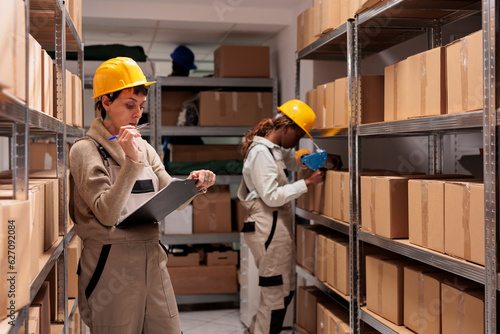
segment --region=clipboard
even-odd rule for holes
[[[122,229],[130,226],[155,223],[160,221],[194,196],[199,192],[195,185],[198,180],[196,179],[184,179],[184,180],[173,178],[169,185],[163,188],[138,208],[123,218],[124,219],[115,226]]]

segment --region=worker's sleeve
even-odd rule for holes
[[[307,188],[304,180],[300,180],[294,183],[281,186],[278,183],[278,168],[271,154],[266,150],[255,150],[254,148],[255,159],[252,159],[252,164],[249,168],[251,177],[256,190],[262,200],[270,207],[279,207],[307,192]]]
[[[127,158],[121,168],[116,181],[111,185],[110,176],[96,147],[91,141],[83,140],[74,144],[70,152],[70,159],[71,173],[75,184],[75,188],[101,224],[108,226],[114,226],[118,220],[140,172],[146,166],[142,163],[139,163]]]
[[[292,148],[293,149],[282,149],[282,154],[283,158],[288,170],[294,171],[298,171],[302,169],[304,169],[303,168],[299,166],[295,159],[296,150]]]

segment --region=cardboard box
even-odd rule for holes
[[[327,255],[326,274],[327,278],[326,282],[333,287],[338,290],[346,296],[350,296],[350,286],[349,253],[349,243],[345,238],[335,237],[331,237],[326,240],[326,251]]]
[[[334,180],[335,174],[336,172],[332,170],[328,170],[325,175],[324,186],[324,201],[323,214],[328,217],[333,218],[333,213],[334,207],[336,204],[334,201],[334,194],[333,196],[334,190]]]
[[[80,78],[76,75],[72,74],[71,76],[72,84],[72,106],[73,104],[72,110],[73,116],[72,114],[73,124],[76,126],[82,128],[83,126],[83,110],[82,87],[82,83]]]
[[[28,324],[28,332],[26,333],[33,334],[39,334],[40,332],[40,323],[39,325],[40,317],[40,307],[38,306],[30,306],[29,309],[28,320],[27,318]],[[24,333],[26,332],[25,321],[21,326],[19,330],[19,333]]]
[[[15,0],[14,2],[10,1],[2,4],[0,8],[4,14],[4,19],[0,25],[2,28],[2,36],[0,39],[0,44],[5,52],[2,55],[2,64],[0,65],[1,81],[0,86],[4,86],[8,93],[15,96],[21,100],[26,102],[26,20],[25,3],[21,0]],[[12,4],[15,4],[15,10],[12,12]]]
[[[384,117],[385,121],[402,120],[412,118],[428,116],[436,116],[446,113],[445,55],[445,50],[442,46],[415,55],[393,65],[386,67],[384,80],[385,90],[385,104]]]
[[[271,92],[229,92],[205,91],[200,93],[199,108],[199,126],[253,126],[265,118],[272,118],[273,112],[273,97]]]
[[[238,263],[238,252],[229,250],[222,252],[218,251],[208,252],[206,254],[207,266],[211,266],[232,265],[237,265]]]
[[[316,114],[318,108],[317,107],[317,89],[315,88],[307,91],[305,95],[305,102],[315,113]],[[318,124],[318,119],[316,119],[315,123],[313,126],[314,129],[319,128]]]
[[[321,84],[323,85],[318,85],[316,89],[316,103],[315,109],[313,109],[314,112],[316,116],[316,120],[314,125],[313,128],[316,129],[321,129],[326,128],[326,107],[325,102],[326,92],[326,84]]]
[[[482,31],[478,31],[454,42],[446,45],[446,67],[447,89],[447,114],[453,114],[471,111],[483,109],[483,88]]]
[[[304,48],[305,44],[304,40],[305,22],[305,14],[306,12],[304,11],[297,16],[297,51],[299,51]]]
[[[243,158],[241,154],[238,150],[238,145],[170,145],[170,161],[181,162],[203,161],[216,160],[229,160],[231,159],[242,160]]]
[[[328,257],[327,248],[327,244],[328,236],[320,233],[316,237],[316,255],[315,270],[315,274],[318,280],[322,282],[327,282],[327,263]]]
[[[193,252],[189,253],[170,253],[168,254],[168,258],[167,267],[190,267],[199,266],[200,264],[200,254],[197,252]]]
[[[45,189],[45,210],[44,208],[45,215],[44,238],[44,251],[46,251],[52,247],[52,246],[58,238],[59,234],[59,186],[58,179],[31,179],[30,182],[34,184],[40,184],[44,185]]]
[[[451,280],[452,276],[438,271],[437,269],[426,266],[421,265],[417,266],[404,267],[404,325],[417,333],[422,334],[441,333],[441,281]]]
[[[444,193],[446,181],[440,180],[410,180],[408,184],[408,195],[409,205],[408,209],[409,217],[409,242],[444,253],[444,224],[445,216]]]
[[[51,305],[51,321],[56,321],[57,319],[57,307],[58,303],[57,296],[57,265],[54,265],[48,274],[46,279],[49,283]]]
[[[221,45],[214,53],[214,77],[259,77],[266,78],[270,77],[270,52],[268,46],[249,46]]]
[[[187,205],[184,209],[180,210],[175,210],[164,218],[163,223],[163,233],[167,235],[172,234],[193,234],[193,205]]]
[[[317,304],[327,301],[329,297],[317,288],[314,286],[299,286],[298,289],[298,300],[297,304],[298,308],[297,315],[297,323],[306,330],[310,333],[316,333],[317,325]]]
[[[363,75],[360,80],[361,82],[361,104],[360,113],[358,119],[359,124],[366,124],[384,121],[384,76],[378,75]]]
[[[41,51],[42,53],[41,45],[30,34],[29,39],[29,51],[30,57],[29,72],[29,107],[41,112],[42,106],[42,66]]]
[[[191,91],[162,91],[161,96],[161,126],[176,126],[178,118],[180,112],[183,108],[183,103],[187,100],[193,97],[194,93]]]
[[[333,302],[329,301],[317,302],[317,323],[316,327],[317,331],[316,334],[326,334],[335,333],[335,327],[330,328],[330,319],[332,316],[332,310],[338,308],[339,306]]]
[[[2,32],[0,39],[0,45],[2,48],[2,61],[0,64],[0,88],[10,88],[13,86],[15,75],[15,70],[14,66],[15,62],[15,40],[16,18],[16,1],[4,1],[0,6],[3,14],[0,23],[0,28]]]
[[[408,177],[396,176],[361,176],[361,226],[362,230],[381,236],[388,238],[408,238]]]
[[[346,77],[335,80],[334,114],[334,118],[335,126],[340,127],[347,127],[348,123],[348,108],[349,104],[348,87],[348,78]]]
[[[335,126],[335,121],[334,117],[335,113],[334,109],[335,103],[335,82],[330,82],[326,84],[325,93],[325,97],[324,101],[325,105],[325,127],[327,128],[331,128]]]
[[[323,0],[322,4],[321,13],[321,22],[320,26],[321,28],[321,32],[325,34],[339,27],[343,22],[340,21],[340,0]]]
[[[445,186],[445,253],[458,257],[483,265],[485,264],[484,245],[484,184],[480,183],[466,182],[460,182],[448,182]]]
[[[356,5],[357,9],[354,13],[358,14],[372,7],[381,1],[379,0],[350,0],[352,3]]]
[[[322,4],[323,0],[314,0],[313,3],[313,33],[315,37],[321,37],[322,35],[321,28],[321,24],[322,14],[321,16]]]
[[[334,171],[332,174],[333,190],[332,196],[333,198],[333,218],[345,222],[349,222],[350,218],[350,185],[349,172]]]
[[[296,225],[296,239],[297,250],[296,248],[297,264],[310,272],[314,275],[315,271],[316,253],[316,240],[317,234],[313,227],[306,225]]]
[[[54,64],[51,58],[45,50],[41,50],[42,74],[42,92],[41,111],[47,114],[52,115],[54,106],[54,102],[53,98],[54,94],[54,89],[53,72]]]
[[[56,170],[57,166],[57,148],[55,143],[48,143],[41,141],[37,142],[30,142],[29,147],[30,156],[30,160],[29,164],[30,172],[36,170]],[[68,157],[70,146],[68,143],[66,146],[66,153]],[[69,169],[69,158],[67,162],[67,166]],[[56,174],[53,178],[57,178]]]
[[[169,267],[169,272],[175,295],[208,294],[231,293],[238,293],[238,288],[236,270],[236,266],[232,265],[227,266],[205,266],[183,267]]]
[[[231,206],[230,195],[228,186],[213,186],[208,189],[206,194],[196,196],[193,200],[193,234],[204,233],[231,233]]]
[[[442,333],[485,333],[484,322],[485,324],[484,313],[485,308],[484,303],[484,288],[470,288],[465,284],[458,285],[442,283],[441,288],[441,302],[442,325],[441,329]]]
[[[403,288],[404,282],[404,262],[396,259],[389,259],[383,255],[370,255],[366,257],[366,278],[370,277],[366,281],[366,300],[367,308],[397,325],[402,325],[404,322],[403,304],[404,298],[404,292]]]
[[[329,327],[330,333],[341,334],[350,334],[349,318],[349,314],[341,308],[337,307],[331,309],[327,311],[329,320]],[[363,333],[367,333],[367,331],[363,329]]]
[[[30,224],[24,223],[31,221],[30,201],[12,200],[0,200],[0,225],[1,229],[0,236],[0,245],[3,249],[8,250],[9,240],[12,240],[12,233],[15,233],[15,264],[10,263],[12,260],[6,250],[1,260],[1,280],[4,293],[15,289],[15,296],[10,296],[7,293],[7,301],[8,305],[2,305],[0,309],[3,308],[9,312],[8,308],[11,304],[15,304],[15,310],[19,310],[30,303],[30,284],[32,280],[32,265],[31,250],[27,247],[21,246],[31,244],[31,237]],[[6,274],[9,272],[15,272],[18,274]],[[11,265],[15,266],[12,269]]]
[[[339,23],[342,24],[346,22],[350,17],[350,11],[351,7],[350,0],[337,0],[340,2],[339,9]]]
[[[317,213],[322,214],[322,210],[324,206],[324,182],[320,183],[319,183],[314,186],[315,190],[314,191],[314,206],[313,211]]]
[[[65,112],[66,120],[65,118],[66,123],[70,125],[74,125],[73,112],[72,110],[73,106],[73,92],[72,81],[71,76],[72,78],[72,74],[70,71],[66,70],[65,81]]]
[[[40,334],[51,334],[50,317],[50,291],[49,282],[45,281],[40,288],[31,305],[40,307]]]
[[[79,259],[80,261],[82,247],[81,243],[81,239],[75,235],[67,245],[67,252],[68,274],[68,298],[78,298],[78,278],[77,274]]]

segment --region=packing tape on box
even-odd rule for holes
[[[461,57],[460,61],[461,69],[461,79],[462,99],[462,111],[468,110],[468,60],[467,47],[468,45],[466,36],[461,43],[460,57]]]
[[[428,84],[427,80],[426,61],[426,53],[422,53],[421,55],[420,53],[420,116],[422,116],[426,115],[426,89]]]
[[[421,186],[421,192],[422,214],[421,229],[422,235],[422,245],[426,247],[428,246],[428,221],[429,217],[428,212],[428,182],[427,180],[423,180]]]
[[[376,177],[372,177],[371,180],[371,190],[370,211],[370,229],[373,234],[376,234],[376,226],[375,213],[376,187]]]
[[[457,334],[464,334],[464,329],[463,331],[464,325],[464,319],[466,311],[465,294],[467,294],[463,291],[459,291],[458,296],[458,303],[457,330],[458,330]]]
[[[383,297],[383,267],[384,263],[383,260],[379,259],[378,262],[378,283],[377,288],[378,308],[378,314],[383,314],[383,301],[382,303]]]
[[[421,271],[419,272],[418,273],[418,326],[419,332],[423,332],[425,328],[424,313],[424,275],[422,271]]]
[[[470,223],[470,192],[471,192],[469,183],[466,183],[464,187],[463,204],[462,227],[464,231],[464,258],[470,261],[471,257],[471,246]]]
[[[263,109],[264,107],[262,96],[262,93],[261,92],[257,92],[257,105],[259,109]]]

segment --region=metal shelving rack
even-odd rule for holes
[[[361,333],[365,323],[384,333],[401,333],[404,329],[389,325],[360,305],[363,282],[360,281],[363,259],[363,243],[374,245],[483,284],[485,288],[485,333],[497,333],[497,292],[499,288],[497,253],[498,244],[497,163],[496,129],[499,121],[496,116],[498,103],[496,93],[496,73],[498,8],[494,0],[468,1],[388,0],[379,3],[297,53],[297,69],[296,94],[299,98],[300,59],[324,59],[346,60],[349,82],[349,120],[348,135],[351,199],[349,232],[351,257],[350,262],[351,274],[350,324],[352,333]],[[377,236],[360,230],[360,201],[359,178],[362,169],[361,152],[363,139],[367,138],[397,136],[429,136],[429,174],[443,173],[443,134],[482,131],[484,152],[485,216],[485,255],[486,263],[484,267],[410,244],[407,240],[393,240]],[[357,124],[360,93],[357,82],[361,73],[361,59],[423,34],[427,34],[429,48],[442,45],[442,27],[448,24],[482,12],[484,101],[482,111],[381,123],[367,124]],[[320,215],[297,209],[296,214],[300,217],[311,220],[346,234],[345,227],[336,229],[337,223]],[[315,137],[329,137],[330,129],[314,132]],[[410,12],[425,13],[418,18],[411,18]]]
[[[219,127],[185,126],[181,127],[173,126],[161,126],[161,106],[162,90],[199,92],[209,90],[273,92],[273,111],[277,106],[277,78],[230,78],[208,77],[157,77],[154,93],[155,97],[152,116],[150,116],[151,130],[151,143],[160,155],[162,154],[162,136],[195,136],[218,137],[242,137],[251,127]],[[164,244],[170,245],[193,244],[222,243],[234,243],[240,241],[240,233],[227,233],[223,234],[162,235],[161,239]],[[238,292],[234,294],[196,295],[182,295],[176,296],[177,304],[225,302],[237,302],[241,299]],[[240,184],[242,175],[218,175],[215,183],[221,185]],[[187,176],[174,176],[183,178]]]
[[[4,92],[0,92],[0,135],[10,137],[11,154],[10,159],[14,189],[13,198],[21,200],[28,200],[29,162],[29,136],[55,136],[57,149],[57,177],[59,181],[59,238],[53,246],[41,258],[42,264],[39,272],[33,281],[30,288],[30,302],[33,300],[52,267],[57,264],[58,270],[57,284],[58,288],[58,299],[57,320],[60,324],[62,334],[68,333],[68,325],[78,301],[73,301],[72,309],[68,313],[67,284],[67,262],[66,258],[67,244],[75,234],[71,228],[68,232],[66,206],[67,185],[66,180],[66,145],[69,137],[77,137],[85,135],[83,129],[68,125],[65,121],[65,64],[66,50],[77,51],[79,56],[78,76],[82,77],[83,69],[83,45],[72,21],[62,0],[24,0],[26,13],[26,59],[29,59],[28,37],[30,32],[45,50],[56,50],[56,103],[58,119],[28,107],[29,101],[29,61],[26,62],[26,101],[22,101]],[[29,332],[27,317],[29,305],[25,305],[20,311],[16,320],[16,325],[11,327],[8,333],[18,333],[21,326],[25,322],[25,333]],[[32,25],[30,20],[34,20],[38,24]],[[35,20],[41,16],[44,20]]]

